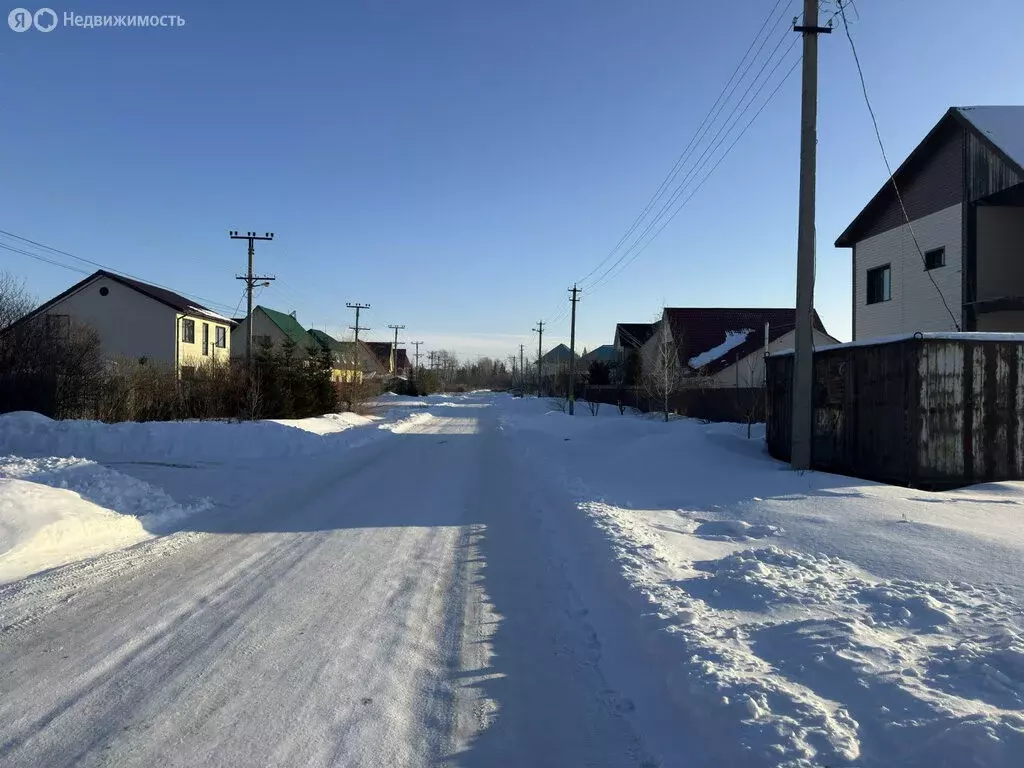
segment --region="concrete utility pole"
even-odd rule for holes
[[[575,335],[576,313],[576,306],[579,300],[578,294],[582,292],[574,283],[573,288],[568,289],[571,294],[571,309],[570,355],[569,368],[568,395],[568,401],[569,415],[574,415],[574,407],[575,393],[574,389],[575,373]]]
[[[537,393],[538,399],[541,395],[542,373],[542,342],[544,326],[544,321],[539,321],[537,327],[531,330],[538,333],[538,352],[537,367],[538,371],[537,376]]]
[[[274,239],[274,233],[266,233],[262,236],[258,236],[255,232],[248,232],[242,236],[238,231],[233,230],[228,232],[231,239],[242,239],[248,241],[248,262],[246,275],[242,276],[236,275],[236,279],[246,281],[247,306],[246,369],[250,368],[252,353],[253,327],[252,317],[253,293],[254,286],[259,283],[266,287],[276,278],[272,276],[253,276],[254,241],[259,240],[269,241]]]
[[[397,369],[397,355],[398,331],[405,328],[405,325],[389,324],[388,327],[394,330],[394,342],[391,349],[390,363],[391,373],[392,375],[396,375]]]
[[[816,121],[818,82],[818,34],[831,32],[831,28],[818,26],[818,0],[804,0],[803,25],[794,24],[794,31],[803,34],[802,88],[797,289],[795,328],[795,348],[792,387],[792,423],[791,466],[796,470],[810,469],[812,460],[813,400],[813,330],[812,326],[815,248]]]
[[[420,356],[419,347],[425,342],[421,341],[414,341],[410,343],[416,347],[415,356],[415,369],[419,369],[419,362]]]

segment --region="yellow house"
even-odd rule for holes
[[[49,322],[63,322],[88,326],[98,334],[103,356],[109,359],[126,359],[146,363],[165,364],[187,378],[197,367],[210,362],[227,362],[230,356],[231,320],[175,292],[104,270],[99,270],[42,305],[24,319],[45,315]]]

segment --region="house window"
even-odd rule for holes
[[[885,265],[867,271],[867,304],[872,304],[887,301],[891,299],[891,265]]]
[[[202,355],[206,356],[209,355],[209,323],[203,323],[202,328]]]
[[[226,348],[226,328],[217,326],[215,329],[215,346],[218,348]]]
[[[259,346],[269,347],[272,346],[272,341],[270,335],[256,335],[254,338],[254,342]]]
[[[190,319],[184,319],[182,322],[182,343],[195,343],[195,321]]]
[[[945,266],[945,252],[944,248],[933,249],[924,253],[925,261],[925,266],[926,270],[931,270]]]

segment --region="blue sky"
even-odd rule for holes
[[[257,300],[276,309],[296,309],[303,324],[340,330],[353,321],[345,301],[371,302],[363,321],[384,339],[387,323],[405,323],[407,338],[465,353],[509,354],[522,342],[536,348],[535,322],[558,315],[568,297],[565,290],[607,255],[661,182],[722,89],[775,0],[687,3],[676,0],[350,0],[320,4],[100,0],[54,10],[86,14],[179,14],[187,23],[179,29],[58,29],[50,33],[0,31],[0,228],[232,308],[239,304],[245,245],[227,238],[228,229],[274,231],[277,239],[257,248],[257,269],[279,277]],[[579,346],[610,343],[615,323],[651,320],[666,305],[793,305],[794,293],[799,127],[799,67],[738,144],[668,227],[618,278],[583,296],[578,325]],[[1024,50],[1006,30],[1024,28],[1024,4],[1012,0],[858,0],[852,28],[889,155],[898,164],[950,105],[1024,103]],[[846,39],[839,29],[821,40],[819,121],[817,307],[831,333],[846,340],[850,332],[850,253],[833,248],[834,239],[886,178]],[[75,273],[0,249],[0,267],[25,277],[38,298],[47,298],[79,279]],[[568,339],[568,320],[551,324],[544,345]],[[794,0],[762,53],[765,57],[798,9]],[[772,88],[795,59],[789,58],[769,83]]]

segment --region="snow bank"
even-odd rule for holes
[[[1002,768],[1019,765],[1024,739],[1024,483],[998,483],[937,495],[821,473],[797,473],[766,455],[762,439],[745,440],[745,426],[681,420],[669,423],[613,413],[615,418],[567,417],[536,401],[517,401],[501,410],[502,430],[528,442],[530,453],[576,497],[578,508],[604,533],[632,595],[652,668],[665,670],[665,684],[689,729],[700,734],[713,763],[749,766],[984,766]]]
[[[0,582],[15,580],[37,571],[125,547],[171,530],[188,516],[206,511],[212,504],[205,500],[189,505],[179,505],[159,488],[88,460],[69,458],[51,458],[32,460],[15,457],[0,457]]]
[[[335,449],[357,439],[349,432],[353,427],[364,426],[380,420],[351,414],[330,414],[312,419],[242,422],[203,421],[199,422],[127,422],[110,424],[92,421],[54,421],[36,413],[19,412],[0,415],[0,455],[83,457],[102,459],[131,457],[148,460],[202,460],[211,461],[308,455]]]

